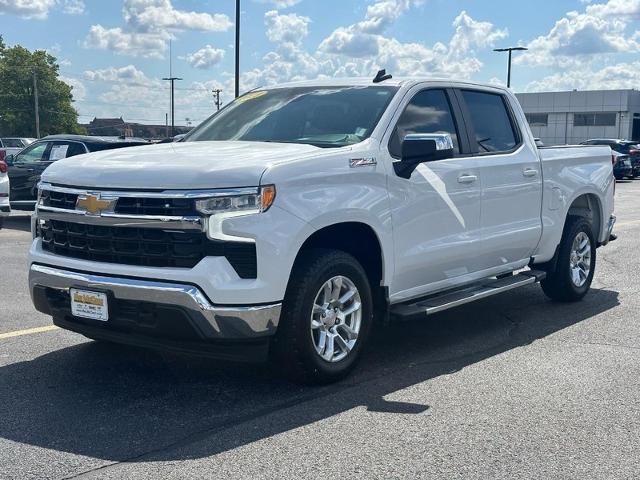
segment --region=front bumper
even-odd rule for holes
[[[181,350],[188,350],[189,344],[200,353],[209,343],[213,346],[218,342],[260,341],[266,340],[275,333],[280,317],[281,303],[250,306],[218,306],[211,303],[203,292],[196,285],[104,275],[68,270],[35,263],[30,266],[29,283],[32,299],[37,310],[54,317],[54,322],[65,328],[94,337],[110,336],[110,340],[137,344],[154,343],[171,348],[177,342],[182,345]],[[70,314],[69,288],[85,289],[107,293],[109,307],[109,320],[105,322],[77,318]]]

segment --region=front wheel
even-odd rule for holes
[[[570,217],[564,231],[558,254],[557,261],[553,270],[547,272],[547,277],[541,283],[542,289],[547,296],[555,300],[569,302],[582,299],[589,290],[592,282],[596,264],[596,244],[590,222],[581,217]]]
[[[371,288],[365,271],[354,257],[342,251],[323,249],[315,249],[307,253],[295,264],[285,297],[280,324],[272,345],[272,352],[280,369],[291,379],[305,383],[329,383],[344,377],[353,369],[360,356],[371,328],[373,307]]]

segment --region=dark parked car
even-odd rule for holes
[[[581,143],[584,145],[608,145],[613,150],[621,154],[629,156],[632,166],[632,173],[624,176],[631,178],[635,178],[640,177],[640,147],[637,142],[625,140],[611,139],[591,139]]]
[[[625,178],[633,178],[633,169],[631,161],[630,156],[626,154],[621,154],[614,150],[612,150],[613,173],[616,180],[621,180]]]
[[[58,160],[86,153],[111,149],[149,144],[145,139],[114,137],[102,137],[71,135],[50,135],[35,142],[14,155],[8,155],[6,159],[10,182],[10,203],[12,208],[20,210],[34,210],[37,194],[37,185],[44,170],[52,163]]]

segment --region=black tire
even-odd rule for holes
[[[4,217],[0,217],[0,229],[4,228],[3,227],[4,221]]]
[[[278,370],[294,381],[307,384],[322,384],[336,381],[346,376],[355,366],[366,343],[373,320],[373,303],[371,290],[366,272],[354,257],[342,251],[325,249],[314,249],[305,253],[303,257],[296,262],[286,292],[279,326],[271,345],[271,354]],[[324,284],[336,276],[344,276],[354,284],[360,296],[361,310],[360,329],[355,344],[345,357],[335,362],[330,362],[322,358],[316,349],[311,330],[311,316],[314,302]]]
[[[583,298],[589,292],[596,266],[596,242],[592,230],[592,225],[588,220],[582,217],[572,217],[568,218],[563,234],[555,267],[552,271],[547,271],[547,277],[540,283],[545,294],[550,298],[557,301],[568,302],[574,302]],[[572,249],[574,241],[583,232],[588,238],[590,246],[590,268],[585,282],[580,286],[576,285],[572,279],[571,266],[571,259]]]

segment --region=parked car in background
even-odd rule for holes
[[[633,169],[631,161],[630,156],[626,154],[622,154],[612,149],[612,156],[613,170],[614,176],[617,180],[621,180],[625,178],[633,178]]]
[[[20,152],[24,148],[36,140],[32,138],[24,138],[6,137],[4,138],[0,138],[0,160],[4,160],[7,155],[16,154]]]
[[[149,143],[145,139],[114,137],[102,137],[71,135],[51,135],[32,143],[17,154],[6,156],[9,177],[11,182],[10,201],[12,207],[19,210],[33,210],[37,195],[37,185],[44,170],[55,161],[82,154],[93,152],[140,145],[145,145]]]
[[[10,214],[9,192],[10,192],[8,172],[8,168],[6,164],[3,160],[0,160],[0,229],[3,226],[4,218]]]
[[[628,155],[631,162],[632,172],[623,176],[633,178],[640,177],[640,145],[636,142],[627,140],[609,139],[591,139],[581,143],[584,145],[608,145],[614,151],[624,155]],[[623,168],[626,172],[626,167]]]

